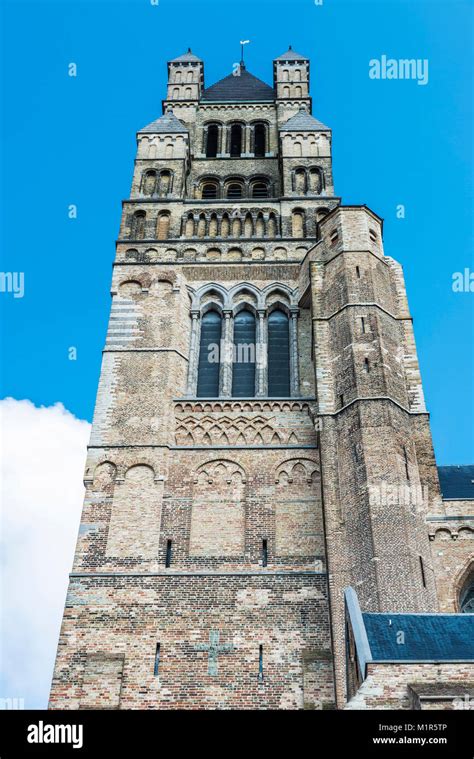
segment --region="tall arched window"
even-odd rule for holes
[[[310,169],[310,189],[312,193],[320,195],[323,188],[323,176],[322,171],[318,168],[315,167]]]
[[[304,211],[301,209],[295,209],[292,214],[292,236],[296,238],[304,238]]]
[[[172,178],[170,170],[164,170],[160,173],[159,190],[159,195],[162,197],[166,197],[170,191],[171,187],[171,182]]]
[[[220,346],[222,327],[222,320],[220,314],[212,310],[205,313],[201,320],[201,333],[198,372],[197,397],[207,397],[214,398],[219,396],[220,354]]]
[[[198,222],[198,237],[204,237],[206,236],[207,228],[207,220],[205,214],[201,214],[199,217]]]
[[[146,215],[145,211],[136,211],[133,215],[131,226],[130,234],[130,238],[136,240],[140,239],[144,239],[145,235],[145,229]]]
[[[255,397],[255,370],[256,348],[256,327],[254,315],[248,311],[244,310],[238,313],[234,320],[234,353],[233,362],[232,397]]]
[[[474,613],[474,567],[471,572],[467,578],[462,588],[459,599],[459,607],[461,613]]]
[[[218,141],[219,129],[217,124],[209,124],[207,128],[206,156],[212,158],[216,157],[218,152]]]
[[[192,213],[189,213],[186,220],[185,227],[185,233],[186,237],[193,237],[194,235],[194,218]]]
[[[265,157],[266,151],[266,128],[265,124],[261,123],[257,123],[254,128],[254,157]]]
[[[149,170],[144,173],[143,179],[142,190],[143,194],[147,196],[151,196],[156,193],[157,185],[157,172],[153,170]]]
[[[167,239],[169,234],[170,220],[170,212],[160,212],[158,216],[157,229],[157,239],[160,240]]]
[[[307,185],[306,174],[306,170],[301,167],[295,170],[294,175],[294,189],[298,194],[302,195],[306,194]]]
[[[240,157],[242,152],[242,126],[239,124],[234,124],[231,126],[230,139],[230,153],[231,157]]]
[[[282,310],[275,310],[268,316],[268,395],[271,397],[288,397],[290,394],[290,360],[289,337],[289,324],[288,317]]]

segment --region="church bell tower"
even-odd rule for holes
[[[312,114],[309,59],[291,49],[275,59],[273,87],[242,67],[205,88],[203,63],[191,50],[168,63],[168,86],[162,115],[140,130],[130,196],[124,203],[111,287],[112,305],[85,473],[85,500],[52,683],[50,708],[175,709],[332,709],[346,702],[344,588],[354,586],[366,611],[432,611],[437,605],[424,513],[440,498],[411,322],[400,265],[383,253],[382,220],[366,206],[343,206],[333,187],[331,129]],[[415,485],[432,500],[387,508],[380,494],[384,486]]]

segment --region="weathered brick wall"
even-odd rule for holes
[[[427,708],[448,709],[460,708],[457,704],[462,698],[463,689],[468,695],[472,689],[473,675],[472,663],[435,662],[421,663],[400,663],[368,663],[367,668],[367,676],[354,697],[346,704],[345,709],[423,709]],[[421,704],[419,697],[417,693],[422,694]]]
[[[446,501],[442,502],[445,510],[444,516],[439,515],[430,515],[427,522],[431,544],[431,551],[441,612],[460,612],[460,597],[464,589],[465,583],[472,577],[474,560],[474,503],[470,501]]]
[[[68,595],[49,707],[54,709],[103,708],[140,709],[154,708],[203,709],[278,709],[331,708],[334,703],[325,574],[249,575],[190,575],[107,577],[72,577]],[[218,647],[231,647],[214,655],[205,649],[217,631],[219,635]],[[154,674],[157,642],[161,645],[158,677]],[[263,679],[259,679],[260,646],[263,646]],[[115,664],[104,664],[112,656],[118,657]],[[119,666],[118,656],[123,658],[123,668]],[[120,679],[120,696],[117,685]]]

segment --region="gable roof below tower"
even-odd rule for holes
[[[139,131],[141,133],[188,133],[188,129],[184,125],[172,112],[168,112]]]
[[[292,117],[280,127],[280,131],[331,131],[330,128],[312,116],[306,109],[302,107],[297,114]]]
[[[213,85],[203,91],[201,99],[203,102],[242,101],[267,102],[274,101],[275,97],[275,93],[274,89],[264,82],[253,75],[244,68],[241,68],[239,75],[230,74]]]

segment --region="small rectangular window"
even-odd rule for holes
[[[160,644],[159,641],[156,645],[155,659],[154,666],[154,676],[157,677],[159,676],[160,653]]]
[[[266,567],[268,563],[268,543],[267,539],[263,539],[262,542],[262,567]]]
[[[361,329],[362,333],[364,333],[366,332],[365,325],[365,317],[360,317],[361,323]]]
[[[368,373],[370,372],[370,363],[368,358],[366,358],[365,357],[364,362],[365,371]]]
[[[360,278],[361,277],[360,268],[359,266],[356,266],[356,274],[357,278]]]
[[[168,539],[167,542],[166,552],[165,567],[170,567],[172,558],[172,540]]]
[[[259,649],[259,670],[258,677],[259,681],[263,681],[264,677],[263,668],[263,646],[264,645],[260,644]]]
[[[344,396],[342,393],[339,397],[340,403],[340,404],[341,409],[344,405]]]

